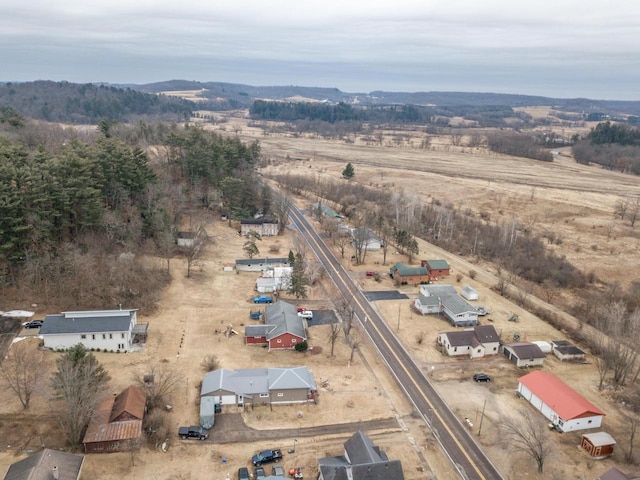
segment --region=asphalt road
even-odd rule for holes
[[[295,205],[291,205],[290,219],[323,265],[332,281],[340,291],[350,293],[353,299],[352,306],[364,329],[403,391],[430,427],[461,478],[472,480],[490,480],[503,478],[499,472],[472,437],[467,428],[439,396],[427,378],[413,361],[392,331],[369,302],[363,293]]]

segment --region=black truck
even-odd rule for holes
[[[187,426],[183,427],[179,427],[178,433],[181,439],[185,439],[192,438],[196,439],[203,440],[207,439],[209,435],[208,430],[200,426]]]
[[[276,462],[280,461],[283,457],[281,449],[272,449],[270,450],[265,450],[258,453],[252,457],[252,462],[254,466],[259,466],[264,464]]]

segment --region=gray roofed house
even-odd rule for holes
[[[455,288],[451,285],[440,285],[429,284],[420,286],[420,292],[423,297],[430,297],[437,298],[439,303],[440,308],[437,312],[433,312],[433,307],[421,308],[423,300],[420,296],[415,302],[415,307],[424,314],[427,313],[435,313],[444,312],[453,326],[473,326],[478,324],[478,310],[457,294]]]
[[[264,368],[233,370],[221,369],[205,374],[201,389],[201,397],[213,397],[215,403],[223,405],[267,404],[290,403],[298,403],[315,401],[317,389],[313,375],[306,367],[283,367],[281,368]]]
[[[78,480],[80,476],[84,460],[84,456],[48,449],[44,449],[39,452],[35,453],[24,459],[12,464],[4,477],[4,480],[48,480],[52,478],[57,478],[60,480]],[[57,477],[53,476],[55,470]]]
[[[288,258],[255,258],[251,259],[239,259],[235,260],[236,271],[264,271],[272,268],[275,266],[289,266],[289,262]]]
[[[322,458],[318,460],[319,470],[318,480],[403,480],[404,476],[400,460],[389,460],[386,454],[370,440],[368,436],[361,431],[357,431],[353,436],[344,443],[344,455],[340,456]]]
[[[438,335],[438,343],[449,356],[454,356],[469,355],[471,359],[499,353],[500,338],[493,325],[475,326],[475,327],[461,331],[449,332],[443,332]]]
[[[43,338],[45,347],[56,350],[66,350],[81,342],[88,349],[96,349],[108,351],[117,351],[126,352],[131,350],[133,343],[134,336],[141,328],[136,329],[137,323],[137,309],[121,309],[117,310],[75,311],[68,311],[61,314],[46,315],[39,333]],[[143,327],[146,336],[146,324],[138,326]]]
[[[250,325],[245,327],[245,343],[248,345],[252,344],[259,345],[267,345],[269,350],[292,349],[298,344],[307,340],[306,328],[307,328],[305,319],[299,317],[296,306],[283,301],[279,301],[266,306],[265,311],[265,325]]]

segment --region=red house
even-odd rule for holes
[[[421,266],[425,267],[429,270],[429,274],[434,277],[441,277],[450,275],[450,267],[448,263],[444,260],[421,260]]]
[[[306,332],[306,320],[299,317],[296,306],[280,301],[275,303],[267,306],[265,310],[265,324],[261,325],[249,325],[245,327],[245,343],[249,345],[256,345],[267,346],[269,350],[286,349],[294,349],[296,345],[306,341],[307,337]]]

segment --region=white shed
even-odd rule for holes
[[[470,286],[464,286],[461,290],[461,295],[466,299],[471,301],[478,300],[479,296],[478,292]]]
[[[545,341],[534,341],[530,342],[538,346],[542,352],[546,354],[551,353],[552,349],[552,347],[550,343]]]

